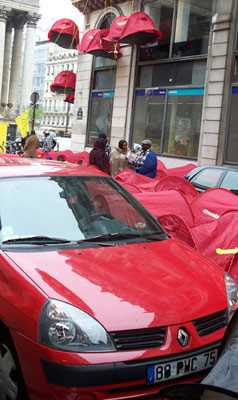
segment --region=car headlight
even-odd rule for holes
[[[88,314],[69,304],[56,300],[49,300],[45,305],[43,309],[40,321],[40,341],[41,343],[59,350],[73,352],[95,352],[116,351],[109,335],[100,323]]]
[[[228,304],[229,318],[231,318],[236,310],[238,309],[238,286],[232,277],[227,273],[225,273],[225,281],[227,296]]]

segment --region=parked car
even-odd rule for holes
[[[181,242],[168,238],[159,223],[128,193],[115,181],[92,167],[82,168],[74,164],[1,156],[0,161],[0,360],[1,397],[13,400],[25,399],[26,391],[32,400],[72,400],[127,399],[157,394],[161,388],[173,383],[197,382],[216,362],[221,344],[229,321],[238,306],[237,286],[231,277],[223,272],[215,265]]]
[[[193,170],[186,175],[186,179],[191,182],[194,187],[200,192],[204,191],[209,188],[225,188],[231,190],[233,193],[238,194],[238,168],[225,166],[207,166],[203,167],[198,167]]]

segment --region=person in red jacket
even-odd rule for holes
[[[95,141],[93,149],[90,153],[89,158],[89,163],[90,165],[94,165],[102,171],[108,173],[109,175],[110,168],[109,157],[106,151],[106,141],[103,139],[101,139],[100,138]]]

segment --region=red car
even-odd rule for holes
[[[84,400],[145,398],[159,392],[161,388],[173,383],[198,381],[215,363],[228,322],[238,305],[237,287],[233,280],[210,261],[205,259],[181,242],[168,238],[160,225],[137,201],[112,179],[92,168],[84,169],[74,165],[57,162],[21,159],[16,157],[1,156],[0,162],[0,367],[1,399],[26,399],[26,391],[32,400]]]

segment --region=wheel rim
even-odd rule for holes
[[[16,400],[18,395],[18,385],[16,377],[17,367],[15,361],[11,352],[9,348],[4,344],[0,344],[0,389],[1,387],[0,394],[0,400]]]

